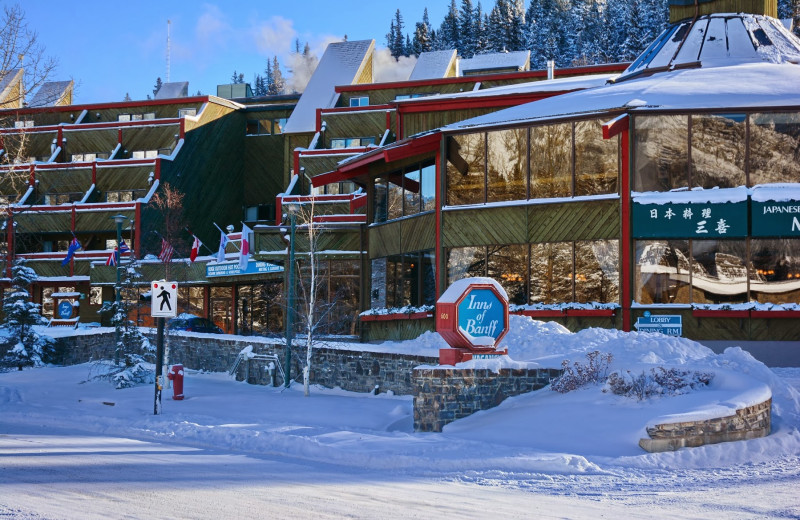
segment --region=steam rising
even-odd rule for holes
[[[392,56],[388,48],[380,48],[375,51],[373,56],[374,64],[374,82],[378,83],[387,82],[405,81],[408,80],[416,64],[417,60],[416,56],[406,57],[402,56],[397,60]]]

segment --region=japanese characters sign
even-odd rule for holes
[[[784,202],[778,202],[772,201],[760,202],[754,200],[752,203],[752,236],[800,236],[800,202],[796,201]]]
[[[747,236],[748,226],[748,214],[747,201],[720,203],[685,203],[641,204],[634,201],[633,208],[633,237],[638,238],[730,238]]]

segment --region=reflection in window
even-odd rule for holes
[[[528,291],[526,282],[528,265],[528,245],[490,246],[487,266],[488,276],[498,281],[507,293],[510,304],[526,304]]]
[[[552,243],[531,244],[531,261],[531,303],[553,304],[573,301],[572,279],[573,275],[573,251],[571,242]]]
[[[89,305],[102,305],[102,287],[92,286],[89,291]]]
[[[692,240],[692,302],[717,304],[722,303],[738,303],[747,301],[747,285],[746,244],[744,240],[728,240],[724,241],[710,240]]]
[[[432,249],[417,253],[409,253],[382,258],[372,259],[371,285],[370,290],[371,308],[384,308],[427,305],[435,304],[435,276],[434,257]]]
[[[618,147],[619,138],[603,139],[602,122],[598,120],[575,122],[575,195],[578,196],[617,193],[618,172],[619,168]]]
[[[615,240],[597,240],[595,241],[580,241],[575,243],[575,301],[583,303],[594,302],[619,302],[619,242]]]
[[[379,177],[375,179],[374,190],[374,222],[378,223],[385,222],[388,218],[388,194],[387,179]]]
[[[692,183],[694,187],[711,188],[728,188],[746,185],[745,168],[745,152],[746,118],[745,114],[708,114],[708,115],[692,115],[691,161],[692,167]]]
[[[780,182],[789,183],[800,183],[800,113],[763,113],[751,115],[750,136],[750,185]]]
[[[751,299],[763,303],[795,303],[800,302],[800,239],[751,239],[751,264],[750,281]]]
[[[450,249],[447,253],[447,285],[459,280],[470,277],[477,277],[486,276],[486,248],[482,246],[478,247],[463,247]]]
[[[688,241],[683,240],[636,241],[635,293],[635,301],[643,304],[658,303],[691,303],[689,281],[690,255]]]
[[[669,115],[667,116],[636,116],[635,121],[634,150],[635,156],[634,191],[640,192],[649,191],[665,191],[688,187],[688,115]]]
[[[403,204],[404,215],[412,215],[421,212],[421,198],[420,194],[421,188],[421,175],[420,170],[416,167],[408,168],[403,177],[404,205]]]
[[[488,157],[487,202],[494,202],[526,199],[527,181],[527,144],[528,133],[526,128],[521,128],[487,133],[487,139]]]
[[[448,140],[447,189],[447,205],[453,205],[479,204],[485,202],[485,133],[452,136]]]
[[[387,214],[387,218],[390,220],[402,217],[403,215],[403,200],[402,177],[398,174],[394,174],[389,176],[387,184],[387,195],[388,199]]]
[[[570,197],[572,193],[572,124],[558,124],[531,128],[530,172],[531,179],[530,198]]]
[[[435,210],[436,182],[436,173],[435,164],[431,163],[422,167],[421,172],[421,196],[422,212]]]

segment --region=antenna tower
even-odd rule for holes
[[[171,45],[170,30],[171,26],[171,22],[169,19],[167,22],[167,35],[166,58],[166,82],[169,83],[170,81],[170,57],[171,51],[170,47]]]

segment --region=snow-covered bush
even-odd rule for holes
[[[54,352],[54,343],[52,338],[39,335],[32,326],[47,323],[40,313],[40,306],[31,301],[28,288],[37,278],[36,273],[30,268],[18,261],[12,268],[12,274],[11,287],[4,296],[3,305],[3,319],[2,326],[7,332],[4,338],[7,354],[0,359],[0,366],[9,367],[16,367],[20,369],[25,366],[39,366],[47,362],[48,358]]]
[[[605,381],[612,358],[612,354],[595,351],[586,354],[586,362],[575,361],[571,366],[569,359],[562,362],[563,374],[551,381],[551,390],[561,393],[566,393],[591,383],[596,384]]]
[[[155,374],[154,363],[146,361],[145,356],[137,354],[126,354],[123,359],[124,364],[117,365],[108,360],[103,360],[98,362],[93,365],[90,371],[89,380],[106,380],[111,381],[116,389],[129,388],[140,385],[147,385],[155,383]]]
[[[691,390],[708,385],[714,377],[713,373],[687,370],[681,370],[673,368],[656,367],[650,369],[649,373],[634,374],[630,371],[616,371],[610,374],[602,391],[624,396],[636,398],[640,401],[656,395],[677,395],[687,393]]]

